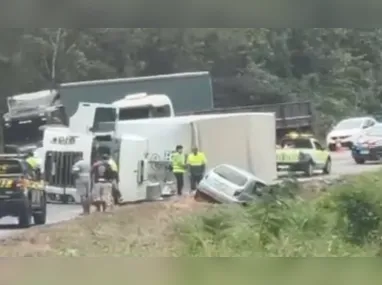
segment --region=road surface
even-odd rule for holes
[[[346,174],[357,174],[363,172],[376,170],[382,166],[379,164],[373,164],[357,165],[352,159],[350,154],[347,150],[346,152],[340,152],[332,153],[332,174],[325,177],[333,177]],[[49,204],[48,207],[48,224],[56,223],[62,221],[69,220],[74,218],[80,214],[81,210],[79,205],[71,205]],[[0,238],[22,231],[9,225],[15,225],[17,221],[16,218],[5,218],[0,220]],[[323,176],[316,175],[318,176],[308,179],[317,179]],[[304,180],[308,180],[306,177]]]

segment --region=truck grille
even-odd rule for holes
[[[82,154],[82,152],[66,152],[50,151],[46,153],[45,164],[45,180],[48,185],[53,186],[65,188],[70,187],[70,188],[75,187],[75,178],[72,172],[72,166],[74,165],[76,157]]]

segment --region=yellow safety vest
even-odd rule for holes
[[[207,163],[206,158],[203,152],[199,152],[195,155],[194,153],[189,154],[188,156],[187,163],[191,166],[200,166]]]
[[[185,154],[173,153],[171,157],[173,172],[176,173],[184,173],[185,171]]]
[[[118,172],[118,167],[116,163],[113,159],[110,158],[108,162],[110,165],[113,171]]]
[[[38,168],[39,164],[38,160],[37,159],[33,157],[30,157],[26,159],[26,162],[33,168],[31,169],[35,169]]]

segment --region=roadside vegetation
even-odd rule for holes
[[[329,187],[320,195],[303,199],[299,194],[298,185],[290,184],[279,189],[265,198],[263,202],[254,204],[248,207],[218,207],[208,212],[189,217],[177,225],[177,235],[182,241],[181,255],[190,256],[220,257],[225,256],[243,256],[323,257],[368,256],[380,256],[382,229],[382,183],[381,172],[375,172],[346,178],[341,183]]]
[[[371,256],[381,256],[382,218],[382,176],[380,171],[340,179],[331,185],[317,181],[303,186],[292,181],[263,196],[260,202],[245,207],[207,204],[195,202],[192,197],[159,203],[147,203],[122,207],[113,213],[105,214],[96,214],[51,226],[31,228],[18,236],[9,237],[1,242],[0,256],[193,256],[198,257],[246,256],[319,257]]]

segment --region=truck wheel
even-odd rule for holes
[[[18,224],[20,228],[28,228],[31,226],[32,222],[32,211],[31,206],[29,201],[26,201],[21,207],[20,212],[18,218]]]
[[[361,158],[354,158],[354,160],[356,163],[357,164],[364,164],[365,163],[365,159]]]
[[[33,213],[33,215],[34,223],[37,225],[41,225],[46,224],[46,221],[47,205],[45,196],[42,196],[41,199],[41,204],[40,208],[39,208],[37,213]]]
[[[326,174],[330,174],[332,165],[331,160],[332,159],[328,158],[323,169],[323,173]]]
[[[314,166],[312,161],[310,161],[310,163],[309,161],[305,167],[305,170],[304,171],[306,176],[308,177],[312,177],[314,173]]]

